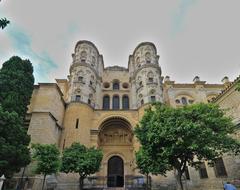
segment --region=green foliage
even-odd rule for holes
[[[1,18],[0,21],[0,28],[4,29],[10,22],[10,21],[5,18]]]
[[[6,177],[10,177],[12,176],[14,172],[16,172],[20,171],[20,168],[30,163],[30,155],[28,147],[27,147],[29,143],[30,139],[30,138],[27,134],[27,130],[21,126],[23,126],[23,121],[21,120],[16,112],[12,112],[4,111],[0,104],[0,175],[1,177],[3,173]]]
[[[103,156],[102,151],[94,148],[88,148],[78,143],[73,143],[70,147],[65,149],[63,153],[62,162],[62,166],[61,170],[66,173],[72,172],[79,173],[80,177],[85,177],[91,174],[93,174],[99,170],[101,162]]]
[[[33,160],[37,161],[36,171],[34,171],[38,174],[48,175],[53,174],[59,171],[60,167],[60,153],[56,145],[50,144],[34,144],[32,145],[33,151]]]
[[[20,117],[24,118],[27,110],[27,105],[29,105],[34,85],[33,68],[31,62],[28,60],[22,60],[20,57],[14,56],[9,59],[9,60],[4,63],[3,63],[2,67],[0,71],[0,102],[2,105],[3,109],[10,112],[14,111],[17,112]]]
[[[163,160],[160,162],[153,162],[152,158],[151,160],[151,155],[149,155],[147,151],[141,147],[140,147],[139,151],[138,151],[135,153],[136,159],[137,168],[139,169],[141,174],[147,175],[151,173],[154,174],[160,174],[164,175],[166,170],[166,167],[168,167],[168,163]]]
[[[169,107],[158,103],[154,105],[154,107],[147,110],[146,111],[140,123],[135,130],[136,135],[142,145],[143,153],[149,158],[143,160],[152,161],[151,165],[158,166],[156,163],[165,163],[157,169],[159,174],[163,174],[172,169],[176,169],[181,181],[181,177],[184,172],[187,162],[190,166],[197,167],[200,161],[207,160],[211,162],[218,157],[225,153],[231,151],[235,153],[239,153],[240,142],[230,136],[235,132],[235,128],[230,118],[225,116],[223,111],[217,105],[209,104],[198,104],[176,108]],[[150,168],[154,174],[156,172],[156,167],[154,170]]]
[[[33,69],[30,61],[26,60],[22,60],[21,58],[14,56],[2,65],[0,72],[0,175],[4,174],[8,177],[12,176],[14,172],[18,172],[20,168],[26,166],[30,161],[30,155],[28,147],[30,140],[29,136],[27,134],[27,130],[24,126],[24,119],[31,96],[33,89],[33,84],[34,80],[33,75]]]
[[[4,29],[10,22],[10,21],[5,18],[0,18],[0,28]],[[0,1],[1,3],[1,0]]]

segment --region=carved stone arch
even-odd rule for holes
[[[148,79],[149,78],[153,78],[154,76],[154,75],[153,71],[150,70],[147,74]]]
[[[107,117],[105,117],[100,120],[98,124],[99,128],[98,126],[99,133],[101,131],[105,123],[106,123],[111,120],[119,120],[123,121],[126,125],[127,127],[128,125],[129,130],[133,131],[133,126],[132,128],[133,123],[131,122],[129,118],[128,118],[123,115],[119,116],[120,115],[110,115]],[[108,94],[105,95],[108,96]]]
[[[79,76],[83,76],[84,75],[84,71],[80,70],[77,72],[78,77]]]
[[[80,54],[81,59],[86,59],[87,57],[87,52],[84,50],[82,50]]]
[[[175,103],[177,104],[181,104],[185,105],[190,103],[191,105],[196,99],[191,94],[187,92],[182,92],[184,93],[178,93],[175,97]]]
[[[104,156],[103,158],[104,162],[108,161],[111,157],[115,156],[119,156],[124,162],[125,163],[128,161],[124,155],[124,154],[118,151],[113,151],[115,152],[111,152],[105,155]]]
[[[194,93],[190,91],[187,91],[183,90],[185,91],[180,91],[175,94],[175,98],[179,97],[180,96],[186,96],[190,97],[194,99],[196,99],[195,96],[195,94]]]

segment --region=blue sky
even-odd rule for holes
[[[238,9],[240,6],[240,0],[163,0],[120,0],[103,0],[99,1],[93,0],[70,0],[66,1],[48,0],[35,1],[27,0],[16,1],[10,0],[3,0],[0,4],[0,17],[6,17],[12,22],[6,29],[0,31],[0,65],[12,55],[18,55],[26,59],[30,59],[34,66],[36,82],[54,82],[54,78],[66,78],[69,73],[69,67],[71,63],[71,55],[73,52],[75,43],[79,40],[85,39],[93,42],[98,47],[99,51],[103,56],[105,66],[118,65],[127,67],[128,57],[139,43],[143,41],[152,41],[157,47],[160,58],[159,64],[162,68],[163,76],[169,75],[171,79],[177,82],[191,82],[196,75],[210,83],[219,83],[224,76],[228,76],[232,80],[239,74],[240,66],[240,27],[239,23],[240,13]]]

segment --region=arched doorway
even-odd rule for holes
[[[132,128],[130,124],[126,119],[119,117],[111,117],[104,121],[99,128],[98,139],[98,146],[102,149],[103,153],[103,158],[101,170],[99,171],[99,175],[106,177],[106,185],[109,187],[124,187],[124,175],[133,175],[133,168],[131,164],[134,155],[133,148],[133,135]]]
[[[124,166],[122,158],[121,158],[118,156],[112,156],[108,161],[108,167],[107,182],[107,186],[110,187],[123,187],[124,185]]]

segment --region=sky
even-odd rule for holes
[[[234,0],[69,0],[65,1],[59,0],[1,0],[0,5],[0,18],[6,17],[11,23],[4,30],[0,30],[0,65],[14,55],[31,60],[34,67],[35,83],[42,82],[54,82],[56,78],[66,78],[69,73],[69,67],[72,61],[71,54],[73,53],[75,44],[80,40],[88,40],[94,43],[103,57],[105,67],[116,65],[127,67],[128,63],[128,58],[138,44],[145,41],[153,42],[156,46],[160,57],[159,62],[163,76],[170,76],[171,80],[181,83],[191,83],[195,76],[208,83],[220,83],[223,76],[228,76],[230,80],[234,80],[239,74],[240,70],[240,0]]]

